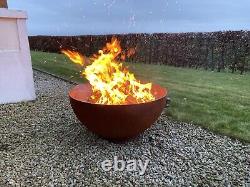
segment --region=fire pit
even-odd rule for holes
[[[82,84],[75,87],[69,93],[71,105],[78,119],[91,131],[105,138],[115,140],[124,140],[135,136],[151,126],[160,115],[166,103],[167,90],[156,84],[142,82],[136,79],[134,74],[130,73],[127,67],[122,64],[120,60],[125,60],[125,58],[132,55],[135,51],[135,49],[129,49],[125,51],[121,51],[120,43],[116,38],[112,38],[111,43],[107,43],[106,46],[91,58],[87,58],[80,54],[74,51],[64,50],[61,51],[75,63],[83,67],[82,75],[90,82],[87,84]]]
[[[91,131],[95,133],[104,138],[114,140],[125,140],[136,136],[141,133],[152,125],[157,119],[161,113],[166,103],[166,99],[167,91],[163,88],[156,84],[152,84],[152,92],[156,99],[150,102],[136,104],[118,105],[111,105],[95,104],[88,102],[88,100],[92,94],[91,84],[80,84],[73,88],[69,93],[71,105],[78,119]]]

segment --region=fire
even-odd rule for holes
[[[84,57],[79,53],[67,50],[62,50],[62,52],[71,59],[74,63],[79,64],[83,66],[82,75],[88,80],[92,87],[92,94],[90,98],[91,102],[99,104],[118,105],[127,104],[148,102],[156,99],[151,92],[152,83],[148,83],[144,84],[135,78],[134,74],[130,73],[126,67],[124,67],[122,63],[117,60],[120,59],[124,59],[125,55],[130,56],[135,50],[128,50],[127,54],[123,53],[121,48],[120,43],[114,36],[111,40],[111,43],[107,43],[103,49],[98,51],[98,55],[94,55],[92,59],[91,57],[91,62],[86,65],[84,61]]]
[[[67,56],[70,60],[77,64],[79,64],[83,66],[84,64],[84,59],[82,55],[76,52],[67,50],[61,50],[61,52]]]

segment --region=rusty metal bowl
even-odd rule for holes
[[[134,137],[138,135],[150,127],[157,120],[166,104],[167,90],[156,84],[152,84],[152,92],[155,96],[156,100],[149,102],[137,104],[117,105],[110,105],[96,104],[88,102],[88,98],[92,95],[91,84],[81,84],[76,86],[69,92],[70,102],[75,114],[82,124],[86,126],[89,130],[106,139],[117,141],[122,141]]]

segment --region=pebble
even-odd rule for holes
[[[102,139],[90,132],[78,122],[71,108],[67,94],[72,84],[43,73],[34,71],[37,98],[36,101],[23,103],[0,105],[0,186],[84,186],[182,186],[248,186],[250,179],[250,145],[245,143],[212,133],[196,125],[172,121],[163,113],[154,126],[138,137],[125,143],[117,144]],[[107,159],[113,160],[114,156],[121,158],[125,161],[133,159],[151,160],[144,175],[139,175],[139,172],[114,171],[104,172],[101,167],[101,162]]]

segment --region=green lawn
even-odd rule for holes
[[[171,105],[166,111],[167,115],[176,120],[186,122],[191,122],[218,133],[227,135],[231,137],[250,142],[250,74],[248,73],[244,75],[225,73],[220,73],[207,71],[156,65],[136,64],[128,64],[130,69],[139,79],[148,80],[158,83],[167,88],[168,88],[171,99]],[[32,57],[33,67],[55,74],[74,81],[82,82],[83,80],[79,75],[80,69],[66,59],[63,55],[50,53],[36,52],[32,52]]]

